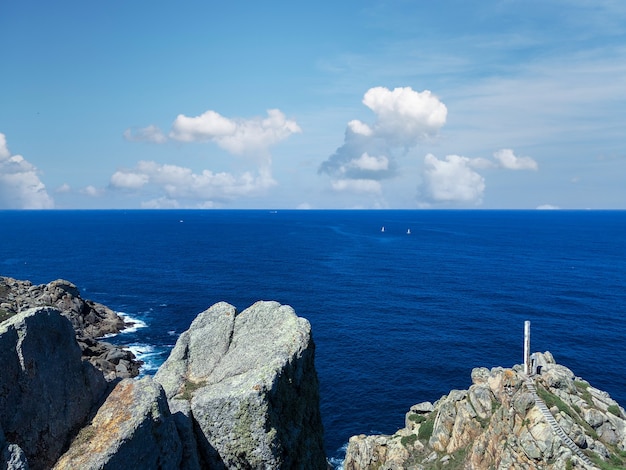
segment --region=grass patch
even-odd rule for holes
[[[192,397],[194,392],[200,388],[204,387],[206,385],[206,381],[197,382],[193,382],[187,379],[183,385],[181,392],[174,398],[184,400],[190,401]]]
[[[601,459],[598,455],[593,453],[587,454],[594,464],[602,470],[624,470],[625,464],[623,460],[613,453],[610,457],[608,462]]]
[[[414,434],[411,434],[407,436],[403,436],[401,439],[401,444],[406,447],[409,445],[413,445],[417,440],[418,436]]]
[[[610,405],[609,407],[608,405],[607,411],[615,415],[616,416],[621,417],[621,413],[619,407],[616,405]]]
[[[4,309],[0,309],[0,322],[2,322],[14,316],[14,313],[11,312]]]
[[[548,408],[557,407],[559,411],[563,412],[571,417],[575,417],[574,413],[573,413],[571,408],[560,398],[541,387],[537,387],[537,392],[541,399],[544,401]]]
[[[420,424],[417,437],[421,440],[429,440],[432,435],[434,426],[434,421],[435,419],[433,415],[429,415],[429,416],[424,422]]]
[[[590,385],[588,383],[579,381],[574,381],[574,383],[581,396],[586,403],[590,406],[594,406],[591,394],[588,389]]]
[[[423,415],[417,414],[410,414],[408,418],[409,420],[418,424],[422,423],[422,422],[426,421],[427,418]]]

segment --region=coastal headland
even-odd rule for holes
[[[129,350],[102,342],[101,337],[127,328],[122,317],[103,305],[82,298],[76,286],[62,279],[40,286],[0,276],[0,360],[4,367],[0,379],[0,469],[214,469],[326,469],[314,344],[310,324],[289,306],[269,301],[257,302],[241,312],[223,301],[200,313],[178,340],[168,359],[154,376],[138,377],[141,365]],[[391,435],[353,436],[349,441],[344,464],[345,470],[376,469],[607,469],[626,468],[626,412],[617,402],[544,352],[533,354],[532,371],[525,365],[472,369],[469,390],[453,390],[435,402],[421,402],[408,409],[403,427]]]

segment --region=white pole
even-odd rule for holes
[[[525,321],[524,326],[524,370],[527,375],[531,375],[530,352],[530,321]]]

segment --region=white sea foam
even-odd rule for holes
[[[332,467],[333,469],[338,470],[343,470],[343,465],[345,458],[346,450],[347,452],[348,443],[346,442],[336,451],[336,455],[332,457],[328,458],[328,462]]]
[[[119,333],[123,334],[136,332],[138,329],[147,327],[147,324],[143,321],[139,319],[133,317],[123,312],[116,312],[124,321],[127,326]]]
[[[126,346],[135,356],[139,360],[143,362],[140,371],[140,375],[153,374],[160,366],[163,361],[162,360],[163,351],[147,344],[135,343],[130,345]]]

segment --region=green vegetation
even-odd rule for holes
[[[608,462],[601,459],[597,454],[590,452],[587,454],[594,464],[602,470],[624,470],[626,467],[626,462],[618,456],[614,454],[611,455]]]
[[[424,415],[416,414],[415,413],[410,415],[409,415],[408,419],[418,424],[422,423],[422,422],[426,421],[426,417]]]
[[[421,440],[429,440],[432,435],[434,426],[434,414],[431,414],[422,424],[421,422],[418,432],[418,438]]]
[[[193,382],[187,379],[183,385],[182,390],[175,398],[176,399],[187,400],[191,400],[194,392],[200,388],[204,387],[206,385],[206,381],[197,382]]]
[[[621,417],[621,413],[619,407],[616,405],[610,405],[609,407],[608,405],[607,411],[615,415],[616,416]]]
[[[401,444],[406,447],[409,445],[413,445],[417,440],[418,436],[414,434],[411,434],[407,436],[403,436],[401,439]]]
[[[0,309],[0,322],[2,322],[10,318],[14,315],[13,313],[4,309]]]
[[[593,402],[591,394],[588,389],[590,385],[586,382],[576,381],[574,381],[574,383],[581,396],[589,406],[593,406]]]
[[[548,408],[555,406],[562,412],[572,417],[576,416],[572,411],[572,409],[560,398],[541,387],[537,387],[537,392],[541,399],[544,401]]]

